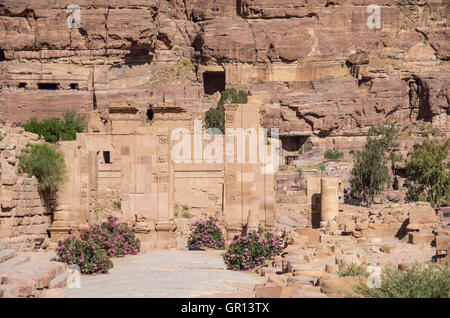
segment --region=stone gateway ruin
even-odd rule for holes
[[[270,144],[261,143],[259,151],[265,156],[264,161],[252,160],[251,145],[256,146],[257,139],[247,135],[261,128],[259,115],[261,104],[256,100],[251,100],[247,105],[231,104],[225,106],[226,129],[239,128],[245,134],[209,135],[204,134],[201,125],[196,131],[192,116],[181,107],[169,103],[152,107],[154,117],[151,123],[141,119],[143,110],[128,105],[111,107],[107,110],[115,116],[111,121],[112,131],[103,133],[78,133],[76,142],[60,142],[60,148],[66,160],[70,174],[62,189],[58,190],[52,224],[49,229],[52,240],[60,240],[98,220],[97,212],[109,200],[121,202],[121,216],[124,221],[134,224],[134,230],[148,248],[162,248],[175,247],[174,224],[174,210],[177,205],[184,205],[198,209],[203,217],[213,216],[222,220],[229,241],[250,227],[274,229],[275,163],[279,156],[271,156],[272,148],[276,147],[276,139]],[[177,132],[184,129],[187,138],[184,151],[189,151],[188,159],[173,160],[179,153],[173,153],[179,138]],[[209,142],[204,138],[222,140],[211,159],[201,157],[210,144],[218,142],[214,140]],[[242,152],[238,138],[245,143]],[[204,148],[197,151],[196,146]]]

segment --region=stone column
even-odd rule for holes
[[[59,145],[59,151],[63,154],[67,169],[67,179],[64,184],[60,187],[56,193],[56,199],[53,214],[53,219],[51,227],[49,229],[51,240],[55,242],[62,240],[72,233],[75,228],[73,223],[72,206],[74,196],[73,194],[74,186],[73,182],[76,171],[74,163],[79,159],[77,152],[76,142],[61,142]]]
[[[339,197],[338,193],[339,185],[339,180],[335,178],[322,178],[321,181],[321,221],[330,221],[336,218],[338,214],[339,208]]]
[[[236,154],[237,150],[235,138],[233,134],[227,134],[225,137],[226,146],[225,165],[224,208],[226,235],[226,243],[228,244],[232,241],[234,237],[242,234],[243,226],[242,212],[243,206],[243,202],[241,184],[242,167],[236,163]],[[238,109],[238,105],[225,105],[225,125],[226,129],[231,128],[235,129],[239,127]]]
[[[157,211],[157,219],[155,227],[157,237],[156,248],[168,248],[170,245],[170,240],[169,233],[172,227],[170,220],[170,207],[169,192],[170,188],[169,184],[170,174],[170,164],[169,129],[161,127],[157,132],[157,137],[158,143],[156,147],[157,155]]]

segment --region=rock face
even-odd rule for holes
[[[91,114],[92,131],[107,131],[108,113],[103,106],[112,104],[110,92],[114,89],[121,104],[139,94],[145,96],[145,105],[175,100],[200,117],[213,104],[203,93],[204,71],[225,72],[226,87],[241,88],[260,98],[266,107],[266,127],[279,127],[282,132],[310,132],[322,137],[332,135],[364,134],[366,126],[387,121],[403,124],[419,121],[429,122],[442,131],[449,132],[449,71],[448,62],[450,55],[448,18],[449,8],[445,1],[343,1],[243,0],[237,1],[215,0],[152,0],[82,1],[70,8],[67,1],[45,1],[35,0],[24,2],[5,0],[0,6],[0,84],[3,90],[0,99],[1,119],[20,122],[33,117],[59,116],[66,107]]]

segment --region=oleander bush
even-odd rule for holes
[[[223,249],[225,244],[224,238],[222,232],[217,224],[217,219],[210,217],[206,220],[199,220],[193,224],[188,242],[188,246],[191,248],[204,248]]]
[[[363,284],[357,287],[357,291],[361,296],[373,298],[450,298],[450,271],[448,267],[439,265],[434,263],[428,263],[422,264],[416,263],[405,272],[395,268],[388,268],[383,271],[381,279],[381,284],[380,288],[370,288]]]
[[[71,236],[62,241],[58,241],[57,254],[57,261],[66,263],[70,265],[74,264],[79,266],[82,274],[105,273],[114,266],[109,258],[127,255],[136,255],[140,250],[140,242],[126,223],[120,223],[118,217],[108,216],[107,221],[94,225],[90,225],[88,229],[83,231],[79,237]]]
[[[118,217],[108,216],[107,221],[94,225],[90,225],[88,229],[83,231],[80,236],[81,240],[93,243],[101,248],[110,256],[116,257],[128,255],[135,255],[139,253],[140,249],[140,241],[126,223],[120,223]]]
[[[64,240],[59,242],[56,251],[57,256],[55,261],[66,263],[70,265],[74,264],[79,266],[82,274],[107,273],[113,266],[112,262],[104,249],[97,244],[77,238],[74,236],[69,236]]]
[[[247,235],[238,237],[232,241],[229,247],[223,257],[227,268],[231,270],[249,270],[264,264],[266,260],[272,259],[277,255],[281,254],[284,250],[283,243],[280,237],[273,233],[264,231],[261,227],[256,231],[250,230]]]

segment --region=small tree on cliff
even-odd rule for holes
[[[396,150],[398,146],[397,139],[398,130],[392,125],[373,126],[369,131],[367,142],[364,149],[355,153],[354,166],[352,170],[351,191],[354,198],[360,199],[365,202],[369,207],[373,204],[375,196],[382,192],[389,181],[388,161],[394,168],[395,162],[401,159],[401,157]]]
[[[222,91],[221,98],[218,103],[217,107],[212,107],[207,111],[205,115],[206,127],[207,129],[211,128],[215,128],[220,129],[223,134],[225,131],[225,110],[224,105],[228,103],[237,104],[246,104],[248,100],[248,94],[243,91],[237,91],[233,88],[229,89]]]

